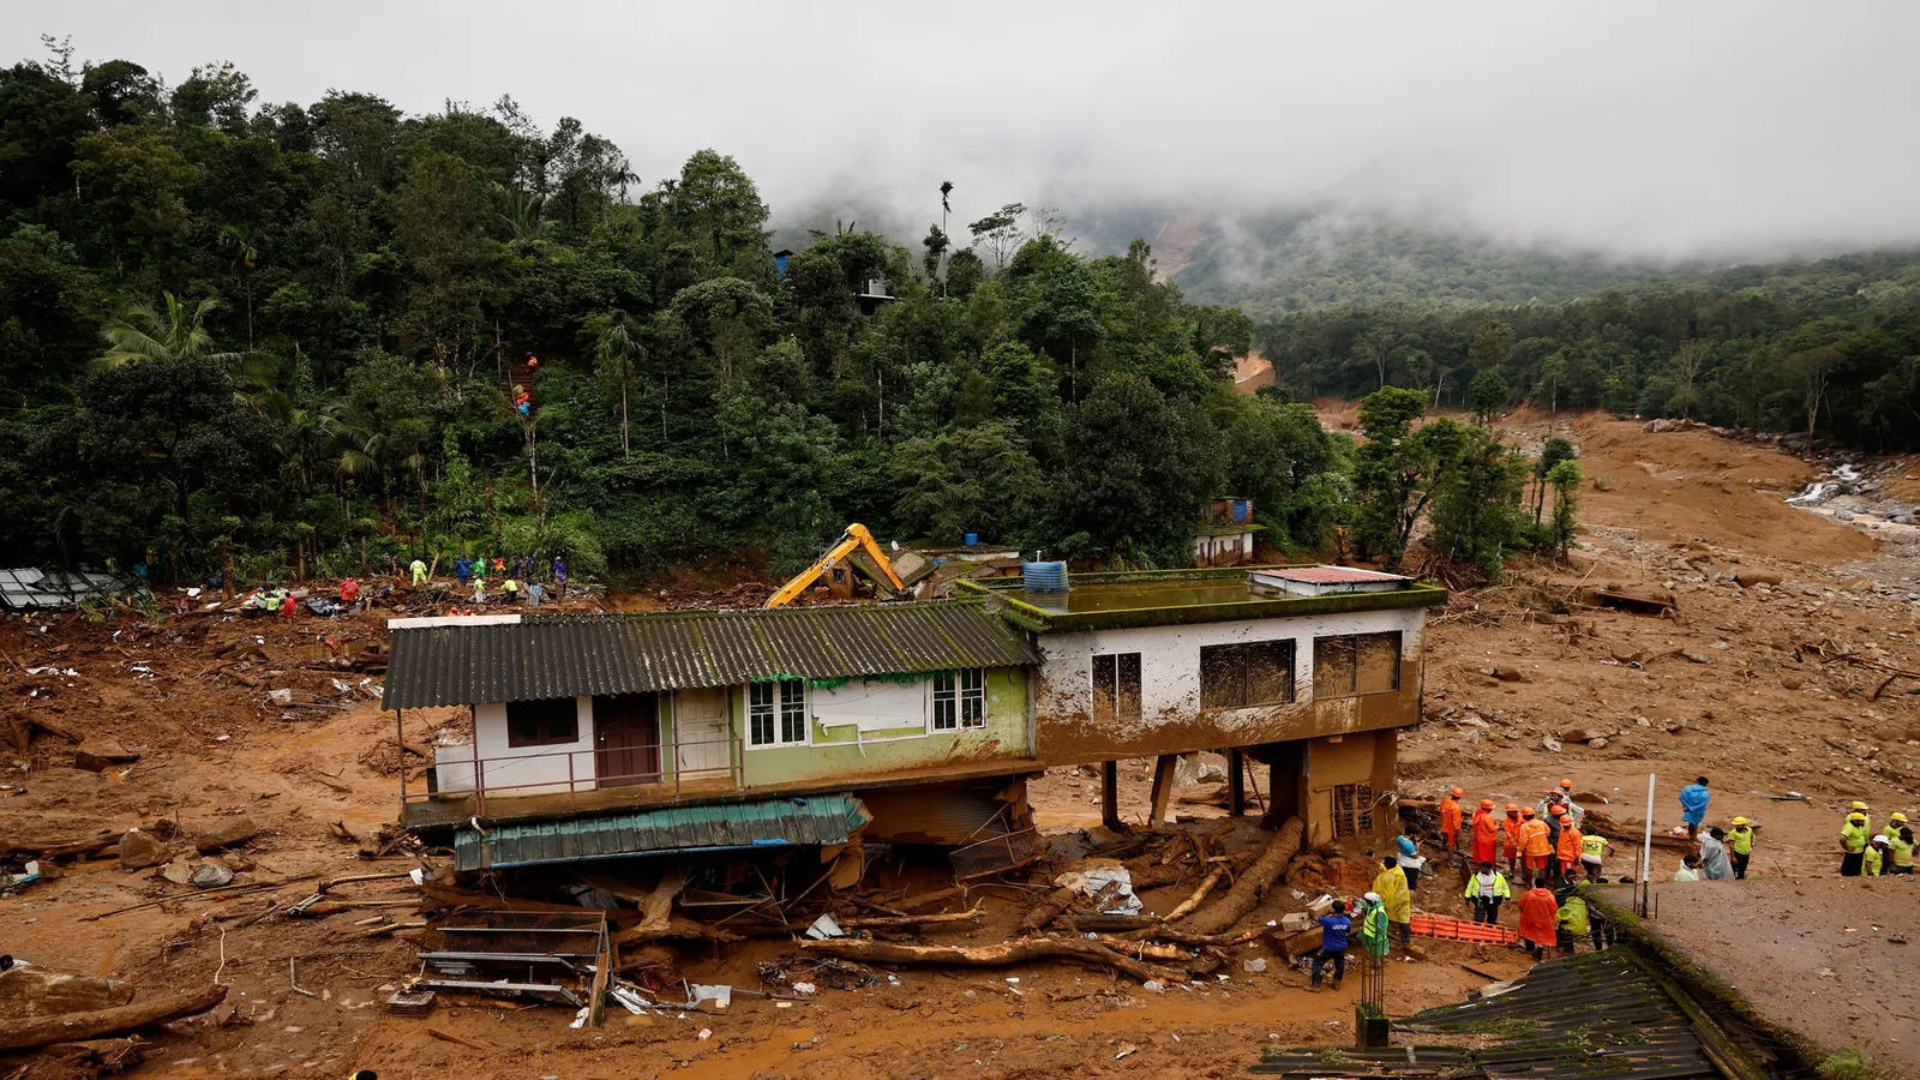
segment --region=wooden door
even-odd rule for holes
[[[660,778],[660,748],[657,695],[648,693],[595,697],[593,705],[596,757],[596,787],[610,787],[657,782]]]
[[[720,689],[679,690],[675,698],[676,764],[684,783],[728,778],[731,763],[729,690]]]

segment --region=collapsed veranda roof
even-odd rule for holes
[[[382,708],[395,709],[728,686],[754,681],[787,678],[818,680],[1037,664],[1039,658],[1024,634],[972,602],[943,601],[735,611],[692,611],[645,614],[486,616],[466,618],[400,619],[391,621],[391,652]]]
[[[665,852],[731,850],[802,844],[843,844],[873,817],[860,799],[846,793],[738,804],[654,809],[558,820],[489,825],[484,831],[465,825],[455,833],[455,867],[458,871],[616,858]]]

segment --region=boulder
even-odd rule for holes
[[[128,750],[116,741],[104,738],[90,737],[83,741],[75,750],[74,767],[85,771],[100,773],[113,766],[131,763],[138,760],[139,755]]]
[[[165,844],[151,835],[138,829],[128,831],[120,840],[118,865],[125,870],[138,870],[160,865],[169,861],[170,854]]]
[[[257,835],[259,828],[246,816],[236,816],[195,838],[195,847],[201,854],[212,854],[246,841]]]
[[[10,1019],[21,1020],[72,1013],[97,1011],[131,1004],[134,994],[133,984],[118,980],[56,972],[38,966],[15,966],[0,974],[0,1014]]]
[[[190,883],[194,872],[194,867],[189,863],[183,860],[175,860],[166,864],[161,871],[161,875],[165,880],[178,885],[186,885]]]
[[[1603,749],[1609,744],[1609,740],[1605,737],[1597,736],[1590,739],[1586,740],[1586,744],[1589,748],[1596,749]]]
[[[190,878],[191,884],[198,888],[205,889],[218,888],[230,884],[234,878],[233,872],[220,865],[210,863],[205,864],[194,870]]]
[[[1743,588],[1752,588],[1759,585],[1777,586],[1783,583],[1783,578],[1780,574],[1746,569],[1739,569],[1734,572],[1734,580]]]
[[[1523,682],[1530,681],[1529,677],[1523,672],[1516,668],[1497,665],[1485,670],[1485,674],[1496,680],[1504,682]]]

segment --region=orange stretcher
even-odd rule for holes
[[[1441,939],[1499,945],[1517,945],[1522,940],[1518,932],[1500,926],[1474,922],[1449,916],[1418,913],[1413,916],[1410,927],[1412,934]]]

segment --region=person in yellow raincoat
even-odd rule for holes
[[[1399,939],[1403,948],[1411,955],[1411,891],[1395,857],[1389,856],[1382,859],[1383,868],[1373,881],[1373,891],[1381,896],[1384,910],[1393,932]]]

